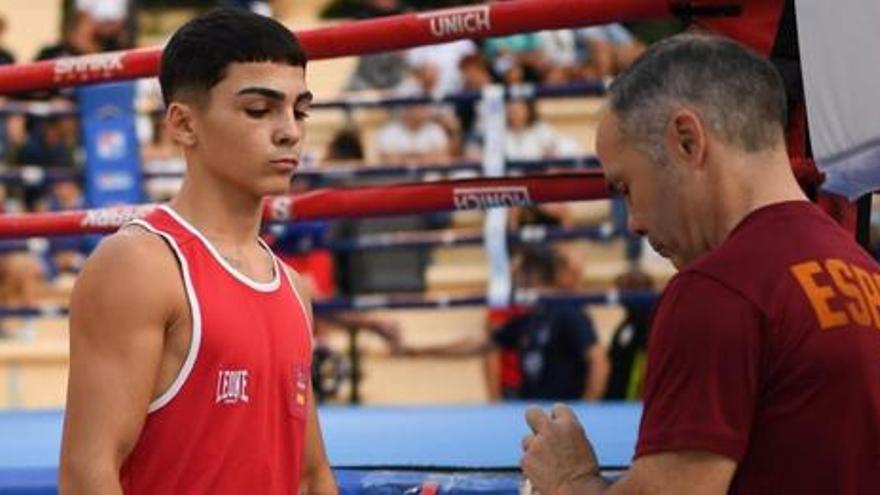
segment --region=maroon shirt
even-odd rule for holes
[[[658,307],[649,345],[644,408],[636,456],[683,450],[709,451],[734,459],[739,463],[729,492],[735,494],[857,494],[880,493],[880,266],[851,240],[851,236],[809,202],[787,202],[758,209],[742,221],[721,246],[695,261],[670,282]]]

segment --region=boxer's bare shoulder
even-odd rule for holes
[[[113,445],[108,451],[118,456],[109,463],[118,466],[127,456],[137,441],[151,402],[159,390],[166,386],[165,370],[176,353],[172,352],[177,339],[169,330],[188,322],[188,312],[179,269],[173,253],[163,239],[141,227],[129,226],[103,240],[88,259],[73,290],[70,307],[70,325],[71,355],[67,404],[68,410],[79,413],[66,415],[64,449],[60,483],[73,491],[89,476],[90,469],[70,465],[74,460],[90,460],[90,454],[98,445]],[[177,332],[184,341],[189,337],[182,332]]]
[[[92,310],[110,303],[127,306],[135,303],[139,306],[157,304],[168,307],[169,297],[180,291],[180,276],[177,262],[169,246],[160,236],[137,225],[128,225],[114,234],[103,239],[87,261],[74,288],[70,311],[77,313],[77,302],[85,302],[87,307]],[[108,309],[118,309],[114,306]]]

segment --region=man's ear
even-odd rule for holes
[[[167,131],[174,142],[184,148],[197,145],[197,135],[195,131],[195,110],[191,105],[175,101],[170,104],[166,112],[165,123]]]
[[[665,132],[665,142],[668,153],[675,163],[679,163],[695,169],[704,167],[707,145],[707,137],[706,130],[698,114],[689,109],[680,109],[675,111],[670,119]]]

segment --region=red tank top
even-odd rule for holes
[[[284,268],[274,255],[274,279],[267,283],[257,283],[232,268],[199,232],[167,206],[161,206],[144,220],[135,223],[161,236],[173,251],[179,264],[192,318],[192,339],[186,359],[171,387],[150,404],[147,418],[135,447],[121,468],[120,481],[125,494],[299,494],[300,469],[303,459],[308,390],[310,384],[311,334],[307,312]]]

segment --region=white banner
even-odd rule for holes
[[[818,167],[828,175],[823,189],[855,199],[864,194],[880,189],[880,3],[876,0],[796,0],[797,27],[812,148]]]

